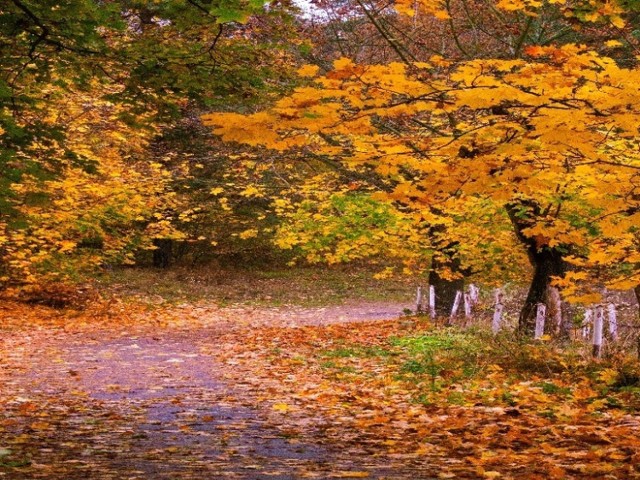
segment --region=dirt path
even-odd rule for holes
[[[278,308],[260,309],[183,305],[171,310],[172,325],[162,329],[144,326],[125,329],[99,327],[74,331],[41,328],[4,334],[1,343],[0,379],[3,383],[0,393],[0,478],[13,479],[192,479],[231,478],[252,479],[355,478],[366,474],[373,478],[385,478],[389,473],[382,462],[363,451],[359,457],[325,441],[310,424],[307,434],[300,432],[300,424],[288,434],[286,426],[273,421],[273,406],[225,380],[228,365],[219,361],[242,342],[242,330],[268,326],[294,328],[300,326],[397,317],[402,306],[383,304],[361,304],[319,309]],[[403,478],[403,472],[395,471],[391,478]]]

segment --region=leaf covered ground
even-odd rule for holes
[[[366,316],[392,316],[396,305],[364,304],[326,308],[222,307],[211,304],[182,304],[160,308],[113,302],[81,312],[61,311],[7,302],[0,309],[2,321],[0,376],[0,478],[15,479],[160,479],[241,478],[245,479],[346,478],[428,479],[433,478],[606,478],[617,479],[640,478],[640,415],[640,378],[637,362],[619,353],[600,363],[590,361],[583,345],[562,347],[545,342],[534,344],[521,343],[505,334],[493,339],[481,331],[444,329],[415,318],[367,321]]]

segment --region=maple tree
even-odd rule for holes
[[[638,245],[636,227],[638,217],[636,128],[639,118],[635,66],[619,66],[615,61],[579,45],[569,44],[562,46],[528,46],[522,59],[476,59],[453,63],[439,56],[423,62],[361,65],[347,59],[336,60],[332,69],[322,76],[317,67],[304,67],[301,71],[311,82],[278,102],[270,110],[250,115],[216,114],[204,117],[225,140],[265,146],[282,151],[297,149],[336,158],[353,170],[371,169],[392,181],[393,190],[379,192],[378,198],[402,203],[428,222],[435,212],[462,212],[466,203],[481,199],[505,210],[534,267],[533,281],[521,315],[520,329],[532,333],[534,310],[553,281],[569,294],[577,280],[599,281],[604,265],[607,269],[609,286],[625,289],[638,283]],[[593,14],[584,20],[605,18],[622,28],[621,8]],[[499,8],[527,10],[531,5],[516,4]],[[594,297],[575,295],[573,299],[587,301]]]
[[[224,167],[213,166],[210,139],[197,151],[169,139],[173,128],[179,137],[188,135],[178,124],[209,107],[254,109],[289,89],[292,58],[276,37],[292,25],[273,5],[266,13],[261,2],[112,2],[97,10],[91,2],[72,2],[62,7],[16,0],[2,9],[5,43],[3,133],[3,282],[8,285],[110,263],[131,262],[142,248],[155,249],[156,264],[168,265],[175,239],[187,239],[207,252],[231,236],[216,225],[234,223],[233,238],[256,241],[274,234],[278,245],[299,250],[308,260],[333,262],[366,257],[403,259],[407,270],[430,270],[430,282],[448,286],[437,294],[442,315],[468,275],[496,283],[528,273],[522,257],[529,255],[535,273],[520,325],[530,332],[533,310],[553,283],[575,300],[592,301],[582,288],[596,278],[620,288],[637,284],[637,208],[633,81],[635,42],[627,24],[634,23],[635,5],[505,2],[396,2],[393,9],[375,2],[347,1],[336,4],[347,20],[331,18],[326,31],[350,24],[354,38],[366,31],[375,44],[354,45],[353,59],[338,58],[331,69],[305,66],[299,71],[304,85],[266,111],[248,115],[224,114],[207,117],[224,139],[273,148],[276,154],[225,155]],[[502,39],[495,19],[514,25]],[[326,63],[340,48],[331,47],[319,57]],[[606,25],[607,32],[597,35],[591,25]],[[303,41],[301,49],[313,57],[313,50]],[[58,21],[73,17],[74,27]],[[587,47],[568,42],[584,39]],[[287,220],[278,228],[276,215]]]

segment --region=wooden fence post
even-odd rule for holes
[[[434,320],[436,317],[436,308],[435,310],[436,303],[435,292],[435,288],[433,285],[429,285],[429,310],[431,319]]]
[[[613,341],[616,341],[618,338],[618,329],[616,309],[615,305],[613,303],[609,303],[607,307],[608,315],[609,332]]]
[[[534,339],[540,339],[544,335],[544,331],[546,312],[546,305],[542,303],[537,303],[536,321],[535,328]]]
[[[592,354],[594,358],[601,358],[602,351],[603,335],[604,311],[603,307],[600,305],[596,307],[594,320],[593,325],[593,336],[592,343],[593,345]]]
[[[492,322],[492,330],[493,334],[497,334],[501,326],[502,316],[504,308],[503,299],[503,294],[501,289],[497,288],[495,291],[495,308],[493,317]]]
[[[459,309],[462,298],[462,292],[457,290],[454,302],[452,307],[451,314],[447,323],[447,326],[451,325]]]
[[[584,317],[582,325],[582,335],[585,339],[589,337],[589,335],[591,328],[593,320],[593,310],[592,308],[589,308],[585,309]]]
[[[416,314],[418,314],[422,313],[423,296],[422,291],[422,287],[418,285],[417,289],[416,300]]]

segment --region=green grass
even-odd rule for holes
[[[350,346],[348,347],[340,347],[335,349],[322,351],[319,355],[328,358],[362,358],[385,357],[396,355],[394,351],[377,346]]]
[[[535,385],[541,388],[543,393],[564,396],[571,394],[571,390],[566,387],[562,387],[550,382],[542,382]]]
[[[640,363],[630,355],[616,354],[595,363],[590,356],[590,346],[581,342],[551,342],[527,341],[513,334],[497,336],[478,330],[459,330],[443,328],[432,328],[421,332],[409,332],[405,335],[387,338],[375,346],[357,343],[342,343],[331,349],[314,352],[315,359],[329,377],[347,381],[364,381],[383,367],[387,375],[408,390],[413,402],[427,406],[442,405],[473,405],[477,403],[510,407],[528,407],[541,398],[553,404],[553,408],[546,409],[544,402],[537,406],[540,415],[552,418],[563,413],[555,410],[565,403],[584,406],[590,402],[605,402],[594,408],[593,415],[599,415],[602,409],[621,409],[636,413],[640,408]],[[592,389],[592,398],[581,397],[585,383]]]

